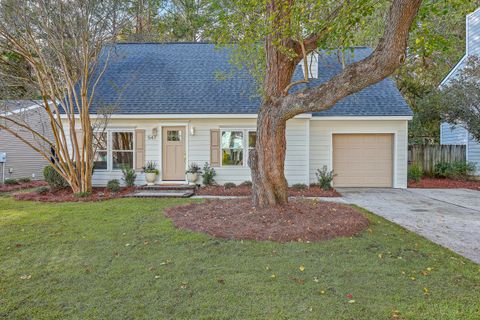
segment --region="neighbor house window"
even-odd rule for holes
[[[130,131],[109,131],[107,132],[99,132],[94,134],[93,142],[94,154],[94,170],[121,170],[134,167],[134,133]]]
[[[95,133],[93,137],[94,164],[94,169],[104,170],[108,170],[108,153],[107,142],[108,136],[107,132],[102,132],[100,133]]]
[[[112,169],[129,169],[133,168],[133,158],[134,154],[133,147],[133,132],[112,132]]]
[[[222,161],[222,165],[227,166],[229,165],[242,166],[244,162],[244,131],[222,131],[221,140]]]

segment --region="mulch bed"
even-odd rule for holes
[[[445,179],[431,178],[422,178],[420,182],[409,181],[408,186],[410,188],[433,188],[431,189],[440,188],[448,189],[463,188],[475,190],[480,190],[480,181],[462,180]]]
[[[326,240],[338,237],[346,237],[356,235],[365,229],[369,224],[369,220],[359,211],[353,207],[337,203],[308,200],[302,200],[290,201],[287,205],[263,209],[255,209],[252,205],[251,198],[233,201],[215,200],[169,208],[165,209],[165,215],[173,220],[174,225],[178,228],[207,233],[211,236],[228,239],[265,240],[280,242],[288,242],[292,241],[309,242]]]
[[[201,187],[197,192],[198,195],[226,196],[251,196],[252,192],[252,188],[249,186],[238,186],[230,188],[226,188],[223,186],[205,186],[207,187]],[[339,197],[342,195],[333,189],[326,191],[317,186],[312,186],[306,189],[289,188],[289,196],[320,197]]]
[[[92,192],[89,196],[83,197],[79,197],[73,194],[71,190],[67,188],[54,192],[48,192],[44,194],[40,194],[36,192],[22,193],[15,194],[14,197],[17,200],[37,201],[44,202],[53,202],[57,203],[64,202],[89,202],[102,201],[112,199],[121,198],[133,192],[134,188],[122,188],[119,192],[115,193],[110,192],[104,188],[93,188]]]
[[[1,184],[0,187],[0,193],[6,192],[10,192],[19,190],[26,189],[34,188],[42,186],[46,186],[48,184],[44,181],[29,181],[31,182],[26,182],[24,183],[20,182],[17,184],[11,185]]]

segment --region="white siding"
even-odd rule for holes
[[[121,129],[146,129],[146,161],[157,161],[161,169],[161,126],[187,125],[187,149],[186,156],[189,164],[194,162],[202,166],[206,162],[210,162],[210,129],[256,129],[256,119],[183,119],[175,120],[153,119],[127,120],[111,119],[108,128]],[[287,149],[285,166],[287,179],[289,184],[302,183],[308,183],[308,134],[307,127],[308,119],[294,119],[287,122]],[[217,174],[215,180],[220,184],[231,182],[238,184],[251,178],[250,170],[246,163],[242,167],[215,167]],[[110,179],[121,179],[122,175],[121,171],[105,171],[95,170],[92,183],[96,186],[104,186]],[[144,184],[144,175],[138,172],[137,184]],[[158,132],[157,137],[152,137],[152,131],[156,127]],[[192,127],[195,134],[190,133]]]
[[[467,131],[464,127],[455,126],[455,127],[450,124],[446,123],[441,123],[440,134],[440,143],[443,145],[467,145]]]
[[[480,175],[480,143],[471,136],[470,136],[468,141],[467,148],[467,161],[470,162],[474,163],[476,167],[476,175]]]
[[[317,169],[322,168],[325,164],[331,171],[332,165],[332,135],[336,133],[394,133],[394,187],[399,188],[406,188],[407,184],[407,168],[408,128],[408,124],[406,120],[392,121],[387,121],[383,120],[375,121],[370,120],[338,121],[312,120],[310,123],[310,158],[309,160],[310,182],[316,182],[316,177],[315,173]]]
[[[480,8],[475,11],[467,16],[467,55],[480,55]]]

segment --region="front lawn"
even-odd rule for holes
[[[0,197],[0,318],[15,319],[289,319],[480,319],[480,267],[457,255],[376,216],[367,213],[373,224],[361,236],[316,243],[280,243],[219,240],[202,234],[176,230],[162,214],[163,208],[187,202],[187,200],[124,199],[93,203],[74,203],[52,204],[16,201],[8,197]]]

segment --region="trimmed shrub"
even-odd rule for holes
[[[76,197],[81,198],[85,198],[91,195],[91,192],[79,192],[75,194]]]
[[[317,169],[316,173],[318,184],[324,191],[332,189],[331,183],[336,175],[331,169],[330,172],[325,164],[321,169]]]
[[[446,178],[450,175],[452,167],[450,163],[442,162],[435,164],[434,169],[434,176],[438,178]]]
[[[31,182],[31,178],[27,177],[23,177],[18,179],[19,181],[19,182],[23,183],[27,183]]]
[[[236,184],[231,182],[228,182],[224,184],[224,188],[226,189],[235,188],[236,186]]]
[[[16,185],[20,183],[15,179],[5,179],[4,182],[5,185]]]
[[[450,163],[444,162],[440,162],[435,165],[434,170],[434,176],[438,178],[464,179],[470,175],[474,174],[476,168],[473,163],[461,162],[454,162]]]
[[[69,185],[65,179],[51,166],[46,166],[43,171],[44,178],[50,187],[50,188],[53,192],[64,188],[68,187]]]
[[[296,190],[304,190],[308,189],[308,186],[306,184],[300,183],[298,183],[293,185],[290,187]]]
[[[215,182],[214,178],[216,175],[215,169],[211,167],[207,161],[204,165],[203,170],[202,179],[203,177],[203,184],[206,185],[206,186],[215,184]]]
[[[415,164],[408,166],[408,180],[410,181],[419,182],[423,176],[423,169],[419,166]]]
[[[108,190],[111,192],[115,193],[120,191],[120,183],[118,179],[114,179],[109,181],[108,182],[106,188]]]
[[[124,181],[126,186],[129,187],[131,187],[135,186],[135,181],[137,177],[137,176],[134,170],[130,168],[125,168],[127,169],[122,170],[123,176],[122,180]]]
[[[35,192],[40,195],[44,195],[48,193],[49,193],[50,189],[50,188],[46,186],[42,186],[37,188],[36,187]]]
[[[242,182],[239,186],[246,187],[252,187],[253,185],[254,184],[250,181],[246,181]]]

